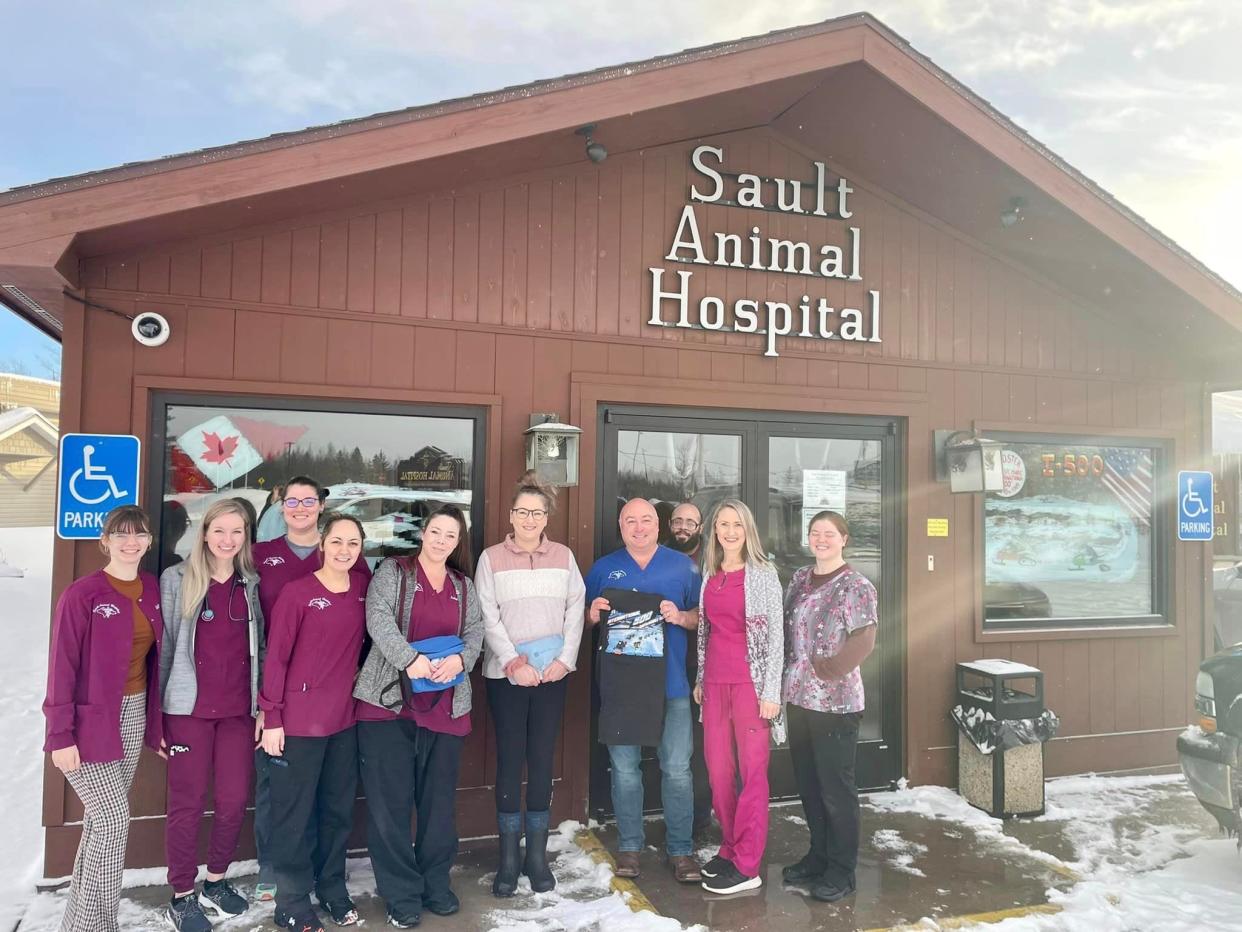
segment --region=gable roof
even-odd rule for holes
[[[703,101],[729,101],[716,109],[773,125],[793,107],[812,99],[830,76],[870,82],[889,107],[914,105],[930,113],[953,137],[1005,169],[993,188],[1021,184],[1046,201],[1049,224],[1075,224],[1077,237],[1089,236],[1112,254],[1103,268],[1080,268],[1071,287],[1098,303],[1123,309],[1147,301],[1202,312],[1233,334],[1242,333],[1242,293],[1055,154],[869,14],[864,13],[501,90],[50,181],[0,193],[0,301],[14,292],[57,313],[61,285],[76,286],[77,259],[118,242],[131,243],[209,222],[221,230],[267,211],[289,210],[294,191],[323,194],[331,183],[349,180],[359,198],[374,190],[365,179],[395,178],[412,165],[445,165],[450,158],[477,170],[502,152],[508,169],[582,157],[572,130],[588,121],[623,128],[629,149],[738,127],[714,124]],[[889,167],[867,163],[867,175],[912,203],[944,218],[933,193],[908,178],[905,188],[882,175]],[[1022,261],[1054,270],[1078,258],[1070,245],[1057,255],[1057,236],[1044,236],[1038,252],[1014,253]],[[970,219],[964,214],[944,220],[962,228]],[[1139,279],[1131,289],[1120,285],[1136,269]],[[19,311],[36,318],[38,313],[10,299]],[[667,134],[675,120],[681,136]]]
[[[41,413],[31,407],[22,406],[0,413],[0,443],[21,432],[30,431],[56,449],[58,441],[58,431]]]

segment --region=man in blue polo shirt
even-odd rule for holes
[[[686,673],[687,630],[697,630],[700,577],[689,557],[658,544],[660,528],[657,512],[648,501],[636,498],[627,502],[621,510],[619,522],[624,548],[597,559],[586,577],[589,622],[596,625],[611,603],[600,594],[607,588],[632,590],[661,596],[659,610],[665,621],[665,700],[663,729],[658,751],[662,777],[661,790],[666,826],[666,847],[670,866],[678,882],[696,883],[701,880],[700,868],[693,856],[693,786],[689,762],[693,751],[690,687]],[[644,845],[643,798],[640,745],[609,745],[612,798],[619,838],[616,875],[635,878],[639,873],[639,853]]]

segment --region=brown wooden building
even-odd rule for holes
[[[1242,296],[870,17],[863,15],[585,74],[0,193],[0,299],[63,339],[62,430],[135,434],[144,441],[144,502],[162,517],[161,563],[175,558],[187,525],[214,494],[251,494],[259,504],[286,469],[319,469],[338,504],[364,516],[375,557],[409,545],[426,501],[447,498],[469,504],[477,547],[505,533],[509,485],[525,466],[523,432],[540,411],[582,428],[581,485],[568,491],[550,532],[573,547],[584,569],[613,544],[617,500],[631,495],[708,504],[728,492],[748,500],[783,571],[800,564],[803,516],[824,504],[844,509],[854,528],[852,561],[880,583],[882,647],[866,671],[870,706],[859,763],[864,784],[955,783],[956,734],[949,718],[956,660],[999,656],[1038,665],[1063,728],[1046,752],[1050,775],[1170,765],[1207,637],[1208,546],[1176,542],[1170,507],[1175,471],[1206,462],[1210,449],[1207,391],[1242,344]],[[591,739],[589,655],[585,644],[558,759],[557,817],[608,806],[600,753]],[[934,430],[976,430],[1006,443],[1004,492],[957,496],[935,478]],[[492,833],[493,746],[488,711],[480,700],[461,773],[462,836]],[[135,789],[134,865],[162,864],[163,765],[145,757]],[[68,873],[81,809],[57,771],[47,769],[44,803],[49,877]],[[56,588],[100,563],[94,545],[57,542]],[[172,336],[156,348],[136,345],[126,314],[162,313]],[[593,162],[576,130],[590,123],[607,159]],[[785,752],[775,754],[774,791],[792,795]],[[422,462],[409,483],[399,463]]]

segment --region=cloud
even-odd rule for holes
[[[1242,163],[1235,110],[1242,91],[1237,49],[1242,48],[1242,3],[1217,0],[866,0],[788,0],[780,5],[741,0],[628,0],[624,4],[599,0],[478,0],[443,4],[421,0],[272,0],[257,4],[233,0],[191,5],[142,0],[108,7],[68,0],[76,29],[66,35],[60,8],[27,5],[20,16],[27,41],[9,49],[8,83],[21,92],[0,96],[0,119],[33,129],[8,147],[0,183],[21,183],[79,170],[415,105],[644,58],[867,10],[1107,189],[1241,284],[1242,256],[1230,254],[1228,220],[1242,212],[1235,166]],[[37,54],[56,42],[62,67],[48,73]]]
[[[349,116],[398,106],[399,87],[404,83],[396,74],[360,74],[344,60],[338,59],[317,62],[313,69],[293,65],[283,50],[269,49],[231,60],[227,63],[239,78],[230,89],[231,96],[238,102],[270,106],[283,113],[304,114],[327,108]]]

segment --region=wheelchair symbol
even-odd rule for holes
[[[1187,491],[1181,500],[1181,509],[1184,516],[1188,518],[1195,518],[1200,516],[1206,514],[1208,510],[1205,504],[1193,487],[1193,480],[1187,479]]]
[[[126,496],[127,492],[119,489],[114,479],[107,471],[106,467],[96,466],[91,462],[95,447],[86,444],[82,449],[83,466],[72,473],[68,482],[69,492],[83,505],[95,505],[112,498],[120,499]],[[78,480],[89,482],[104,482],[107,487],[102,493],[92,498],[78,492]]]

